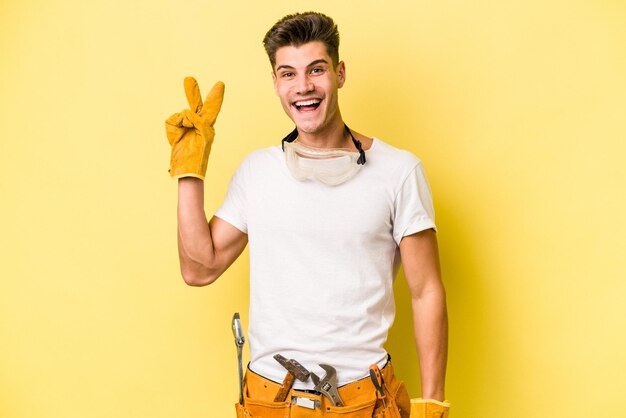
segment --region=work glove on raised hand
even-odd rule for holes
[[[175,178],[188,177],[195,177],[204,180],[209,156],[215,133],[213,126],[221,107],[224,93],[224,83],[218,81],[213,87],[203,103],[197,81],[192,77],[186,77],[184,81],[185,94],[190,108],[174,114],[165,121],[166,135],[171,146],[170,175]]]
[[[425,399],[418,398],[414,399],[411,399],[411,403],[410,418],[448,418],[450,404],[446,401],[443,402],[431,399]]]

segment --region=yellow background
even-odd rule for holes
[[[351,127],[415,152],[424,161],[434,194],[450,320],[450,346],[446,396],[453,402],[452,417],[626,417],[626,298],[624,258],[626,198],[626,5],[621,1],[457,1],[264,2],[71,0],[0,2],[0,416],[4,418],[165,417],[232,417],[238,393],[235,349],[230,328],[232,313],[239,310],[247,324],[247,253],[214,285],[202,289],[186,287],[179,275],[175,243],[176,183],[168,178],[169,147],[164,136],[163,119],[186,106],[182,83],[184,75],[196,75],[205,95],[213,81],[222,78],[227,87],[206,183],[208,214],[221,203],[229,179],[242,157],[255,148],[274,144],[292,128],[273,93],[269,65],[260,42],[265,32],[282,14],[314,8],[332,16],[339,24],[348,80],[340,95],[344,117]],[[419,395],[418,367],[410,327],[408,294],[403,280],[397,281],[398,317],[388,345],[401,376],[415,397]]]

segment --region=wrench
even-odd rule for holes
[[[345,406],[337,391],[337,382],[336,369],[330,365],[322,364],[318,364],[326,373],[324,378],[320,379],[315,373],[311,372],[311,377],[315,385],[314,390],[318,391],[325,395],[331,402],[333,406]]]
[[[237,348],[238,361],[239,381],[240,396],[239,397],[239,403],[243,406],[243,375],[242,354],[242,350],[245,343],[245,339],[241,323],[240,316],[238,312],[233,315],[232,324],[232,328],[235,344]]]

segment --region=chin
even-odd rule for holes
[[[319,123],[315,122],[307,121],[299,121],[296,119],[292,119],[292,120],[298,129],[299,130],[306,133],[313,133],[319,129]]]
[[[297,123],[296,121],[296,125],[300,131],[307,133],[311,133],[317,130],[317,126],[309,123]]]
[[[313,134],[320,131],[320,126],[318,125],[304,124],[300,125],[296,124],[299,130],[305,133],[309,134]]]

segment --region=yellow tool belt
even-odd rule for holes
[[[285,402],[276,402],[272,401],[282,385],[265,378],[247,369],[244,386],[244,405],[236,404],[237,418],[311,418],[315,417],[368,418],[409,418],[410,412],[410,398],[404,384],[395,377],[392,365],[390,361],[381,371],[386,396],[384,401],[377,399],[375,387],[369,377],[361,379],[338,388],[338,393],[346,406],[333,406],[327,396],[291,389]]]

